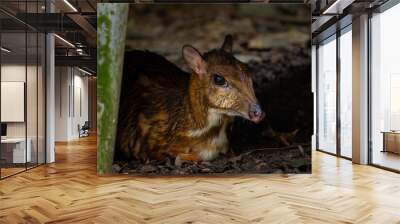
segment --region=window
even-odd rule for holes
[[[371,78],[370,118],[371,122],[370,133],[370,137],[372,142],[371,155],[371,159],[373,164],[393,169],[400,170],[400,64],[398,59],[400,50],[400,31],[397,24],[400,20],[400,6],[399,4],[381,13],[374,14],[371,20]]]
[[[349,26],[341,32],[340,40],[340,145],[340,154],[345,157],[352,158],[352,35],[351,26]]]
[[[317,59],[318,67],[318,102],[318,142],[317,149],[332,153],[336,153],[336,127],[336,92],[336,79],[337,75],[336,70],[336,36],[333,36],[318,46],[318,55]]]
[[[1,98],[0,96],[1,127],[2,137],[0,147],[0,178],[4,178],[37,166],[45,162],[45,62],[46,55],[45,48],[45,34],[29,26],[6,13],[0,11],[0,82]],[[1,2],[0,6],[13,6],[17,5],[20,9],[20,15],[22,16],[26,13],[36,13],[40,12],[43,1],[25,2]]]

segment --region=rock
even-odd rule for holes
[[[256,26],[255,26],[253,21],[249,18],[244,17],[244,18],[239,19],[235,20],[232,21],[232,26],[235,27],[241,27],[237,31],[238,34],[235,36],[241,36],[250,34],[257,33]],[[238,41],[236,38],[235,41]]]
[[[201,169],[201,172],[204,173],[210,173],[211,171],[212,170],[208,168],[205,168]]]
[[[250,54],[235,54],[235,57],[240,61],[244,63],[248,63],[250,61],[257,62],[261,62],[262,60],[262,59],[260,56],[253,54],[254,55]]]
[[[182,165],[182,161],[180,157],[178,155],[175,159],[175,162],[174,163],[176,167],[181,167]]]
[[[192,166],[191,169],[192,173],[196,174],[197,173],[199,172],[199,167],[197,166]]]
[[[229,158],[229,161],[233,163],[234,165],[238,160],[239,162],[242,158],[242,155],[238,155],[240,156],[235,156],[231,158]]]
[[[157,169],[155,166],[148,164],[144,165],[142,168],[142,172],[148,173],[156,171]]]
[[[120,173],[120,172],[122,169],[122,167],[118,164],[113,164],[112,166],[114,174],[115,173]]]
[[[294,44],[302,46],[306,45],[310,39],[310,34],[301,32],[294,30],[288,32],[272,33],[273,34],[267,33],[258,35],[252,39],[248,42],[248,48],[253,49],[259,49],[280,48],[286,48],[290,47],[290,44]]]
[[[202,164],[200,165],[205,166],[210,166],[212,163],[208,161],[204,161],[200,163]]]
[[[303,155],[304,156],[305,155],[303,147],[300,145],[298,145],[298,148],[302,156]]]
[[[174,168],[173,164],[172,166],[171,158],[169,157],[167,157],[165,162],[165,166],[169,168]]]
[[[258,171],[264,170],[262,169],[267,166],[267,163],[263,162],[261,162],[257,164],[255,168],[256,168],[257,172]]]

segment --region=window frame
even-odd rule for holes
[[[315,76],[316,84],[316,116],[316,133],[315,131],[316,137],[316,150],[318,151],[351,161],[353,158],[342,155],[341,150],[341,130],[340,107],[341,100],[340,94],[341,74],[340,59],[341,61],[340,54],[340,37],[348,32],[352,32],[352,22],[351,22],[340,28],[338,26],[336,32],[321,40],[316,44],[316,73],[315,71],[316,77]],[[332,41],[336,41],[336,102],[336,152],[334,153],[324,150],[319,147],[319,121],[320,123],[319,114],[320,110],[319,99],[320,95],[319,90],[320,81],[319,66],[319,48],[322,43],[326,43]],[[342,20],[349,20],[346,17]]]

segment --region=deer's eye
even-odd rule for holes
[[[214,74],[213,77],[213,81],[215,85],[220,86],[225,86],[227,83],[224,77],[220,76],[221,75]]]

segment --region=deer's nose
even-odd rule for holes
[[[253,103],[250,105],[249,116],[250,120],[256,123],[258,123],[264,118],[265,114],[262,110],[259,104],[257,103]]]

